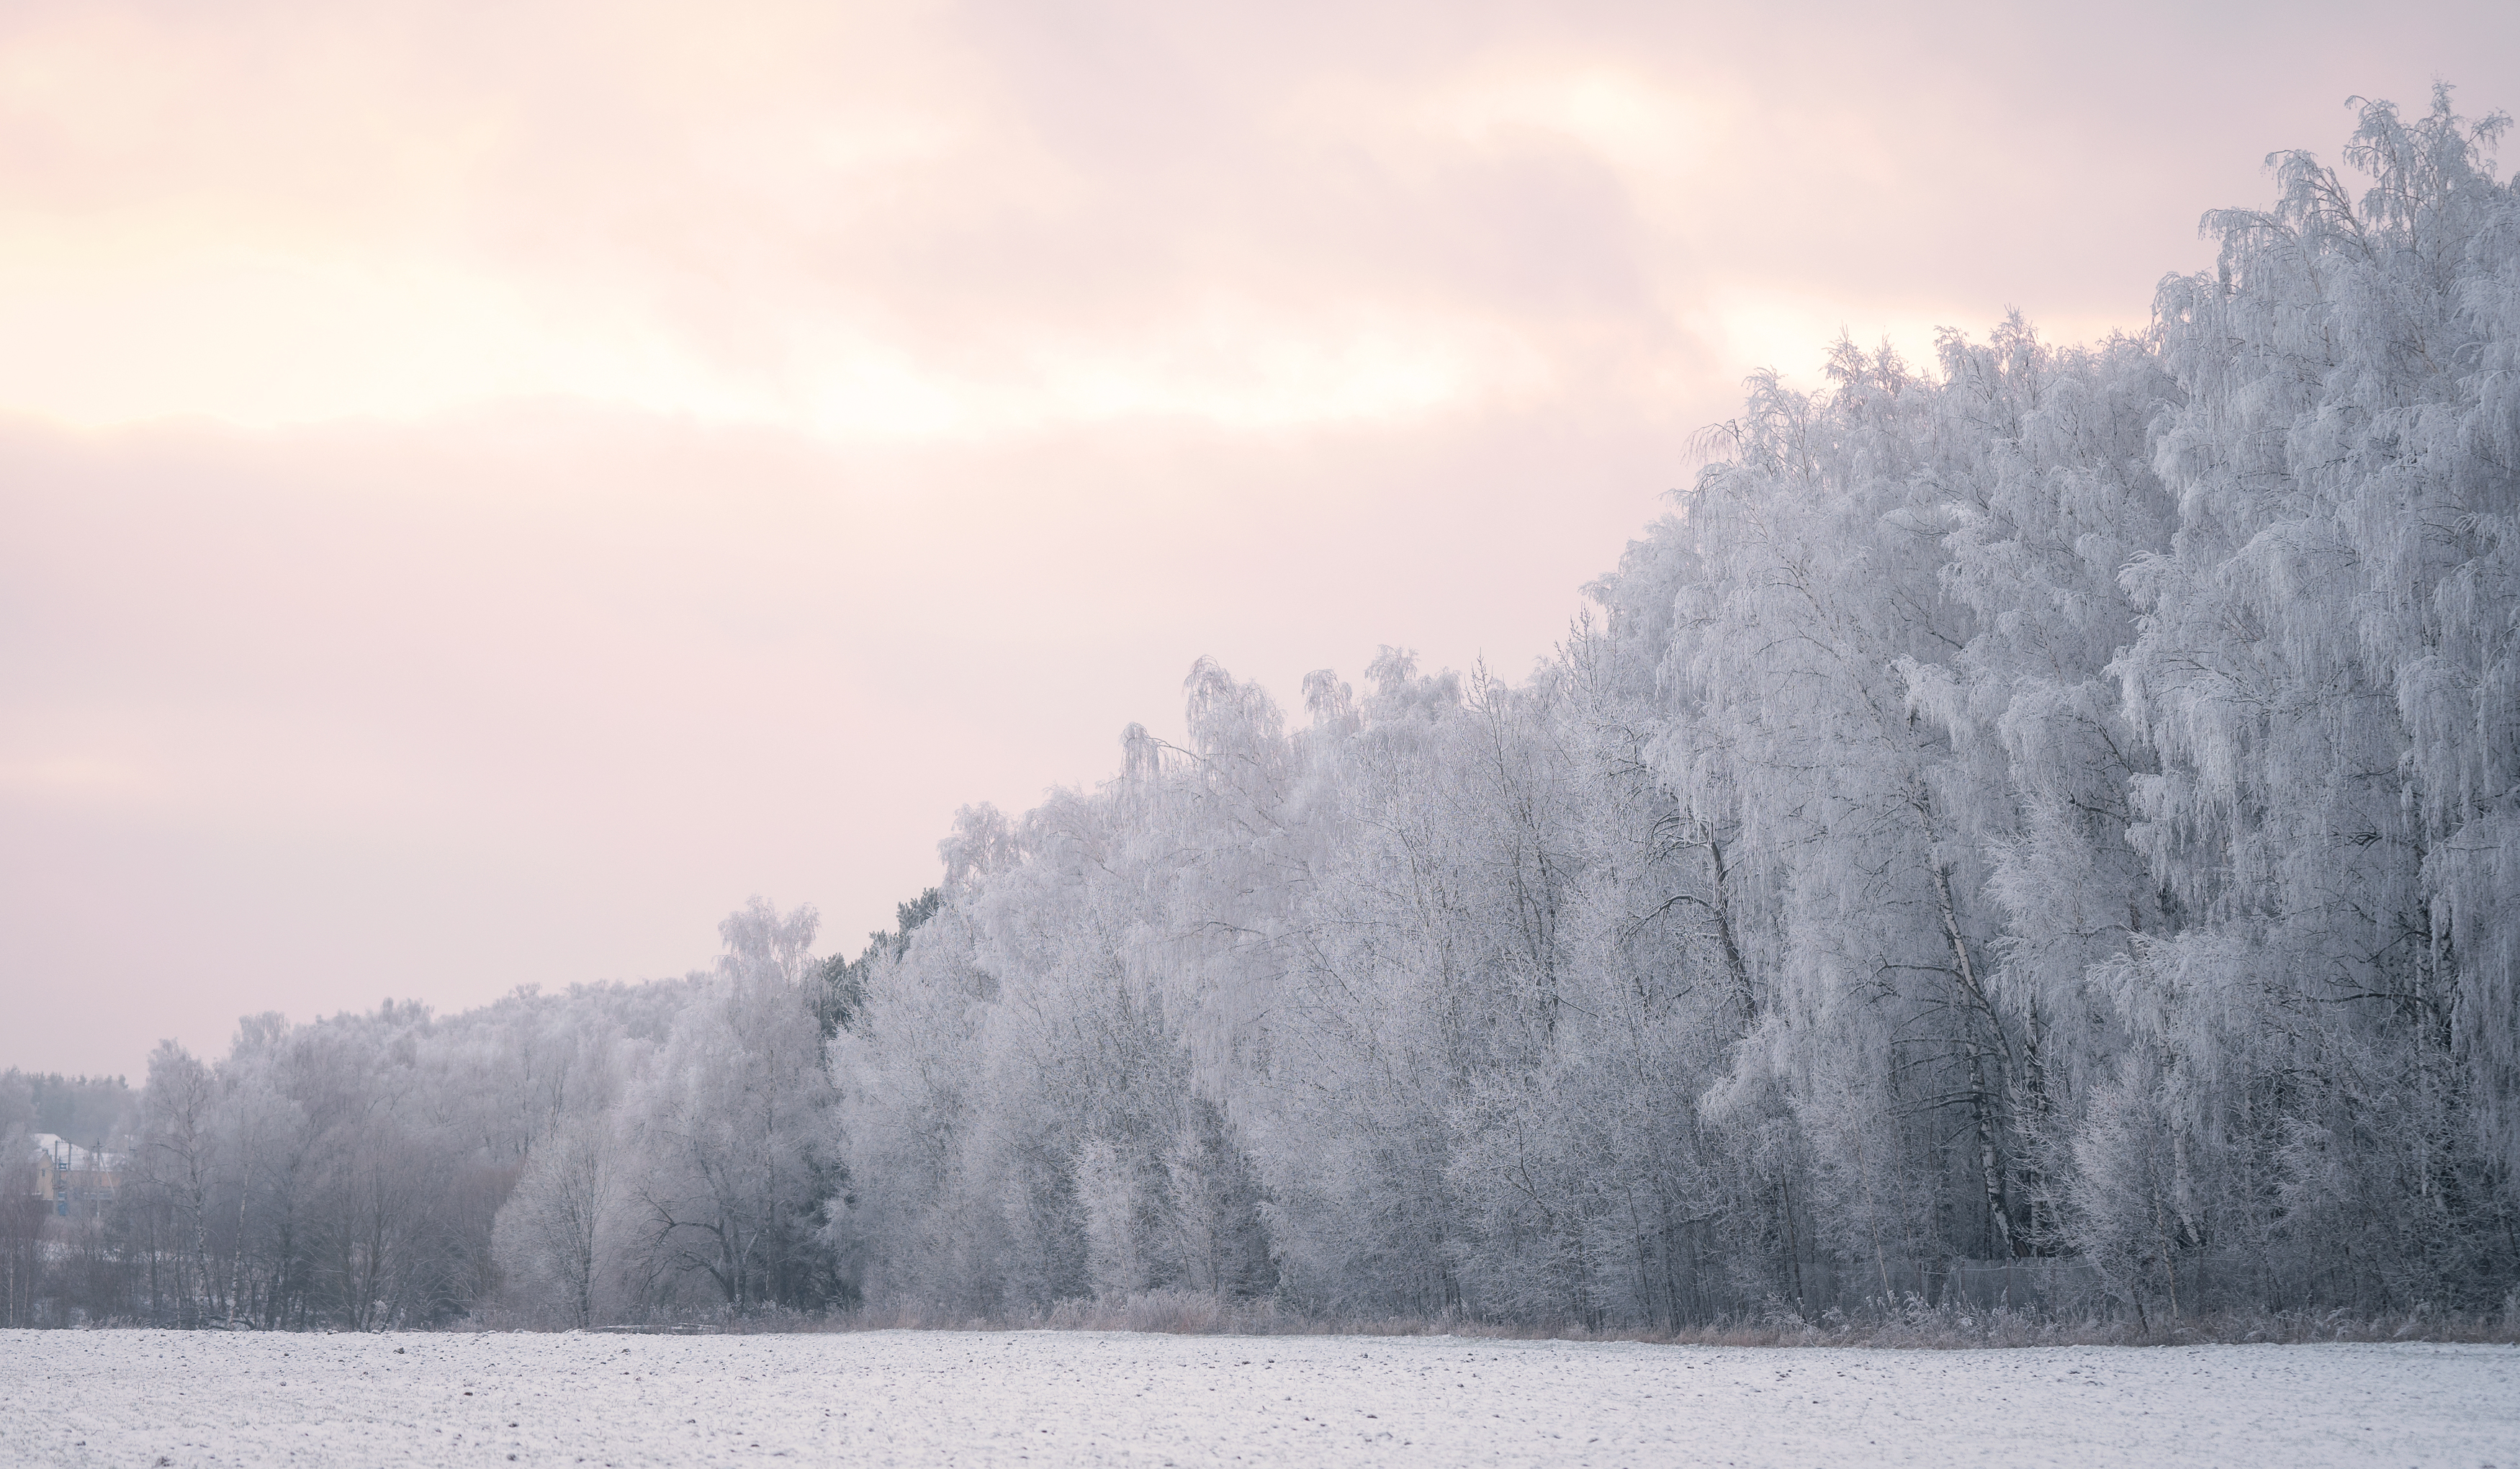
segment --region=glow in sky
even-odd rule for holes
[[[2472,113],[2520,104],[2520,23],[2501,5],[2440,6],[2373,27],[2346,8],[1802,9],[1780,20],[1665,5],[78,4],[0,12],[0,1065],[131,1072],[160,1034],[217,1051],[241,1012],[314,1014],[404,995],[460,1007],[518,986],[674,973],[708,960],[716,918],[753,893],[821,906],[841,948],[927,882],[952,809],[1105,777],[1124,722],[1174,723],[1180,674],[1203,652],[1288,693],[1308,667],[1361,668],[1380,642],[1514,672],[1557,638],[1589,580],[1688,474],[1688,433],[1729,413],[1750,369],[1809,370],[1840,328],[1926,352],[1937,325],[1980,331],[2016,304],[2060,340],[2141,326],[2159,275],[2207,263],[2196,215],[2267,197],[2258,161],[2280,146],[2337,151],[2354,92],[2418,102],[2443,70]]]

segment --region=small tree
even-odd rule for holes
[[[608,1225],[620,1197],[611,1132],[601,1118],[579,1118],[564,1123],[534,1149],[515,1191],[498,1214],[493,1236],[493,1255],[511,1284],[561,1307],[571,1324],[581,1329],[593,1323]]]

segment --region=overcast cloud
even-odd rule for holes
[[[17,5],[0,19],[0,1065],[134,1072],[161,1034],[215,1051],[241,1012],[317,1014],[398,995],[461,1007],[518,986],[675,973],[709,960],[717,918],[751,894],[823,907],[828,947],[847,947],[938,874],[933,846],[957,805],[1102,779],[1123,723],[1177,724],[1181,673],[1202,653],[1283,691],[1321,665],[1355,674],[1381,642],[1516,674],[1561,634],[1580,592],[1691,470],[1685,444],[1763,364],[1808,375],[1839,328],[1925,352],[1938,324],[1978,332],[2016,304],[2058,340],[2142,326],[2159,276],[2207,264],[2197,214],[2268,196],[2260,159],[2282,146],[2336,154],[2355,92],[2418,104],[2441,73],[2472,114],[2520,104],[2520,22],[2508,6],[2340,7],[1798,7],[1786,19],[1675,5],[1456,4]]]

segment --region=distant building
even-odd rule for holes
[[[29,1141],[35,1152],[35,1195],[50,1204],[55,1216],[94,1217],[112,1199],[119,1185],[122,1157],[77,1146],[55,1134],[37,1132]]]

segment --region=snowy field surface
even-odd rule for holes
[[[1746,1350],[1436,1338],[1187,1337],[1087,1333],[910,1333],[670,1338],[595,1335],[238,1335],[117,1332],[0,1332],[0,1376],[12,1400],[0,1422],[0,1463],[125,1466],[495,1464],[697,1465],[786,1458],[849,1465],[1174,1464],[1819,1465],[2461,1465],[2520,1469],[2520,1350],[2488,1347],[2362,1346],[1895,1352],[1807,1349]]]

